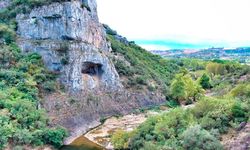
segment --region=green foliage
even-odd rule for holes
[[[180,105],[178,101],[171,99],[172,100],[168,100],[166,103],[167,106],[171,108],[174,108]]]
[[[66,131],[62,128],[52,129],[48,128],[48,119],[46,114],[43,109],[37,109],[39,102],[39,91],[44,90],[50,89],[55,83],[55,76],[50,74],[44,67],[41,57],[37,54],[33,53],[31,54],[23,55],[16,45],[12,43],[8,45],[0,44],[0,58],[4,58],[0,62],[0,112],[0,149],[3,149],[11,140],[12,144],[21,145],[27,145],[25,144],[34,145],[50,144],[58,147],[61,145],[63,140],[66,135]]]
[[[113,61],[116,69],[119,75],[124,76],[130,76],[134,75],[134,72],[130,66],[126,65],[123,61],[119,60],[115,60]]]
[[[236,87],[231,90],[231,92],[230,92],[233,97],[243,98],[244,99],[248,98],[249,100],[250,96],[250,83],[246,83],[244,84],[240,84],[236,86]]]
[[[223,75],[227,73],[227,71],[225,67],[225,65],[217,63],[215,63],[211,62],[207,64],[206,68],[207,72],[208,72],[213,75]]]
[[[56,86],[54,81],[47,81],[41,84],[41,85],[44,90],[48,92],[54,92],[55,90],[55,88]]]
[[[173,81],[172,80],[171,89],[171,93],[172,97],[178,100],[179,102],[184,101],[188,102],[188,100],[195,101],[199,99],[203,96],[204,92],[204,91],[200,85],[197,82],[193,81],[193,80],[189,74],[177,74]]]
[[[128,141],[129,139],[132,134],[133,133],[126,132],[122,130],[118,130],[112,135],[111,140],[112,144],[113,144],[115,149],[128,149]]]
[[[187,70],[191,71],[204,70],[206,67],[207,62],[205,61],[203,61],[198,59],[182,58],[180,59],[175,59],[176,63],[180,66],[187,69]]]
[[[223,148],[218,139],[212,135],[207,131],[203,129],[198,125],[188,128],[184,133],[183,133],[181,137],[182,143],[183,148],[186,150],[222,150]]]
[[[184,109],[177,108],[168,113],[164,114],[155,126],[154,131],[158,138],[162,138],[166,140],[172,138],[172,137],[176,137],[185,131],[187,127],[195,122],[195,120],[192,114],[183,110]]]
[[[173,97],[174,98],[178,100],[179,102],[185,100],[187,97],[187,91],[186,91],[184,79],[183,78],[182,79],[183,75],[177,75],[173,81],[171,85],[171,94]]]
[[[58,128],[56,129],[48,129],[44,131],[43,138],[44,142],[45,142],[52,145],[56,147],[59,147],[63,145],[63,141],[62,139],[67,136],[67,133],[64,128]]]
[[[188,97],[190,101],[190,98],[194,101],[201,99],[203,96],[205,91],[204,90],[200,85],[201,84],[198,84],[196,80],[195,82],[189,74],[188,74],[184,76],[183,75],[183,79],[185,83],[185,89],[187,93],[187,97]]]
[[[157,55],[155,55],[143,49],[135,44],[131,42],[127,45],[116,40],[113,35],[108,35],[108,39],[111,43],[112,50],[115,57],[113,57],[113,62],[115,62],[115,66],[119,74],[120,75],[127,78],[129,80],[125,80],[125,87],[129,88],[133,87],[142,89],[143,86],[152,86],[157,85],[159,90],[165,94],[165,92],[175,74],[177,73],[180,67],[178,65],[174,60],[168,60],[164,59]]]
[[[200,79],[199,82],[201,86],[205,89],[208,89],[212,87],[211,83],[210,79],[211,80],[209,76],[205,73],[204,73]]]
[[[1,44],[1,39],[4,43],[9,44],[15,40],[15,32],[10,29],[5,25],[4,24],[0,24],[0,42]]]
[[[142,149],[147,149],[148,147],[152,147],[156,149],[174,149],[178,150],[187,149],[205,149],[210,150],[219,149],[217,150],[223,149],[218,139],[220,136],[220,134],[227,132],[228,128],[234,127],[233,124],[237,124],[243,121],[248,120],[250,111],[248,105],[233,99],[224,99],[208,98],[204,98],[197,102],[194,108],[186,109],[181,108],[173,109],[166,113],[156,116],[151,117],[145,122],[137,128],[133,135],[124,143],[129,142],[129,148],[137,150]]]
[[[109,27],[107,24],[103,24],[103,26],[105,29],[107,34],[112,35],[117,35],[117,32]]]
[[[177,140],[178,136],[184,132],[188,126],[194,123],[195,123],[195,119],[190,112],[187,112],[182,109],[178,108],[171,111],[160,116],[155,116],[150,118],[138,128],[137,129],[135,133],[130,140],[129,144],[129,148],[132,149],[140,149],[143,148],[144,150],[149,143],[152,147],[156,146],[157,148],[164,147],[176,148],[176,147],[180,146],[180,142],[181,141]],[[153,140],[155,145],[152,145],[152,142]]]
[[[230,121],[233,121],[232,112],[232,108],[235,102],[234,100],[230,99],[221,99],[209,98],[205,98],[197,103],[195,107],[192,110],[193,113],[196,118],[198,118],[198,122],[200,123],[202,127],[208,130],[214,129],[218,129],[221,133],[225,133],[228,129],[229,126],[230,128]]]
[[[234,118],[235,121],[240,123],[241,122],[245,122],[247,121],[249,117],[247,112],[248,112],[250,108],[247,108],[247,105],[244,109],[244,105],[242,103],[238,102],[234,104],[232,108],[232,114]]]

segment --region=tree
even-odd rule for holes
[[[211,62],[207,64],[206,68],[207,72],[211,73],[213,75],[222,75],[226,73],[226,69],[224,64],[214,63],[215,62]]]
[[[204,90],[202,88],[197,82],[193,81],[193,80],[189,74],[184,75],[182,74],[177,74],[171,85],[171,95],[180,102],[185,100],[192,99],[192,101],[196,101],[199,98],[204,94]]]
[[[178,74],[178,76],[177,74],[171,85],[171,94],[173,97],[174,98],[178,100],[179,102],[185,100],[187,96],[186,88],[185,87],[185,83],[183,79],[183,75],[182,74]]]
[[[205,72],[200,79],[199,82],[201,86],[205,89],[208,89],[212,87],[210,82],[210,78]]]
[[[200,85],[195,81],[193,81],[193,80],[189,74],[188,74],[184,76],[183,75],[183,79],[185,84],[185,89],[187,94],[187,98],[191,98],[194,101],[204,94],[204,91]]]

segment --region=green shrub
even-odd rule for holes
[[[55,82],[53,81],[47,81],[42,84],[42,88],[48,92],[54,92],[56,88]]]
[[[190,112],[187,112],[180,108],[177,109],[174,109],[167,113],[165,113],[159,116],[155,116],[150,118],[144,123],[140,126],[137,129],[135,133],[131,138],[129,144],[129,148],[138,150],[136,149],[146,148],[145,142],[149,142],[154,141],[155,145],[160,146],[169,147],[180,146],[180,142],[174,138],[177,137],[185,131],[188,126],[195,123],[195,119]]]
[[[17,144],[23,145],[26,144],[31,144],[33,137],[30,131],[26,129],[21,129],[23,130],[19,130],[15,131],[15,132],[12,137],[14,143]]]
[[[65,129],[61,128],[56,128],[55,130],[51,129],[48,129],[44,131],[44,136],[43,134],[44,141],[45,143],[50,144],[58,148],[62,146],[63,145],[63,141],[62,139],[67,136],[67,131],[66,133]]]
[[[131,134],[131,133],[123,131],[124,130],[118,130],[112,135],[111,140],[111,141],[115,149],[128,149],[128,140]]]
[[[119,75],[130,76],[134,74],[135,73],[131,70],[130,66],[126,65],[125,62],[124,62],[120,60],[115,60],[114,63],[116,69]]]
[[[230,92],[233,97],[237,97],[245,99],[246,98],[250,98],[250,84],[246,83],[247,84],[240,84],[236,86],[236,87],[231,90],[231,92]]]
[[[0,40],[4,40],[3,41],[3,42],[9,44],[15,40],[15,32],[8,28],[6,25],[0,24]],[[0,42],[1,44],[1,41]]]
[[[186,150],[206,150],[222,150],[223,148],[218,139],[212,135],[207,131],[203,129],[198,125],[197,125],[189,128],[183,133],[181,137],[182,143],[183,148]]]
[[[239,102],[238,102],[234,104],[232,108],[232,114],[236,122],[242,122],[247,121],[249,116],[247,116],[247,109],[243,107],[243,105]]]
[[[143,85],[147,85],[147,82],[145,77],[139,76],[135,78],[137,79],[136,80],[137,84]]]
[[[198,118],[198,122],[200,123],[202,127],[208,130],[214,129],[218,129],[221,133],[225,133],[228,129],[230,126],[230,121],[234,120],[233,119],[231,110],[235,102],[234,100],[226,99],[219,99],[211,98],[207,98],[198,102],[194,108],[192,109],[192,113]]]
[[[171,99],[172,100],[168,100],[166,103],[167,106],[171,108],[174,108],[180,106],[179,102],[175,100]]]
[[[210,78],[207,74],[204,73],[200,79],[199,82],[201,86],[205,89],[208,89],[212,87],[211,83],[210,82],[211,79]]]

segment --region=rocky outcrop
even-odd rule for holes
[[[10,0],[1,0],[0,3],[0,9],[3,9],[9,6],[10,4]]]
[[[74,1],[58,2],[33,9],[29,14],[19,14],[16,19],[18,23],[18,43],[24,53],[32,52],[36,52],[41,55],[47,68],[51,71],[59,74],[58,82],[65,86],[65,92],[60,91],[46,95],[41,103],[43,107],[47,110],[51,120],[51,125],[61,125],[67,128],[70,132],[70,137],[65,141],[68,143],[90,129],[100,124],[100,119],[113,115],[130,113],[133,109],[145,106],[145,107],[161,103],[164,101],[163,95],[150,92],[138,93],[131,91],[125,90],[122,85],[118,74],[112,62],[109,58],[111,49],[110,44],[106,39],[106,34],[102,25],[99,23],[96,8],[96,0],[76,0]]]
[[[95,88],[102,88],[110,90],[120,89],[121,85],[119,81],[119,77],[113,65],[106,56],[110,49],[107,44],[106,37],[101,24],[99,24],[96,12],[96,3],[93,1],[84,5],[79,1],[71,1],[73,2],[54,3],[48,6],[44,6],[32,10],[30,14],[17,15],[18,29],[17,33],[19,34],[20,38],[18,42],[22,49],[26,52],[36,52],[42,55],[46,66],[52,71],[59,72],[61,75],[60,81],[72,92],[77,92],[81,90],[92,90]],[[85,5],[90,4],[89,7]]]
[[[103,25],[105,32],[111,35],[113,35],[114,38],[118,41],[125,44],[125,45],[129,45],[130,42],[126,39],[128,38],[122,36],[117,33],[118,32],[114,30],[109,27],[108,25],[104,24]]]
[[[224,141],[222,141],[224,146],[225,150],[249,150],[250,148],[250,123],[246,123],[244,127],[239,131],[235,134],[233,134],[233,136],[228,139]]]

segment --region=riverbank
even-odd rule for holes
[[[131,131],[138,127],[139,125],[145,121],[146,121],[146,114],[142,114],[134,114],[126,115],[122,117],[116,118],[118,117],[112,117],[106,120],[103,125],[100,126],[84,135],[87,138],[93,142],[98,144],[107,149],[113,149],[113,147],[111,143],[111,137],[114,132],[118,130]]]

